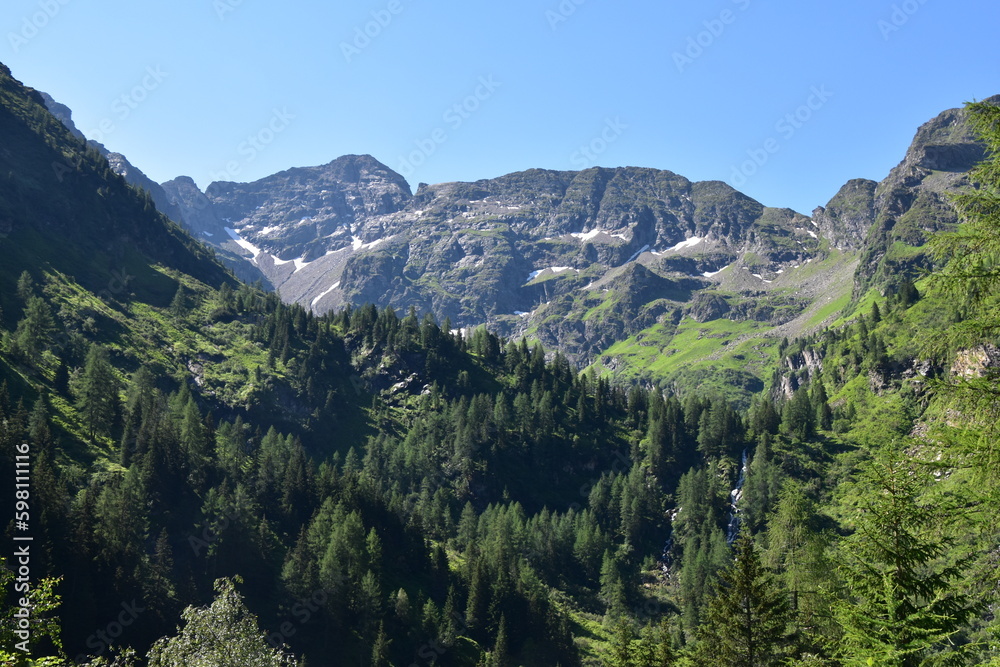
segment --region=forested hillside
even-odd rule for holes
[[[5,550],[0,656],[9,664],[538,666],[795,665],[1000,665],[996,618],[1000,527],[996,524],[1000,218],[1000,108],[974,104],[970,111],[992,154],[972,175],[978,186],[954,201],[965,225],[932,239],[935,270],[865,291],[822,334],[783,343],[771,393],[759,393],[745,411],[714,395],[673,395],[656,386],[614,384],[522,340],[503,340],[482,328],[464,336],[427,314],[360,307],[319,316],[237,280],[45,111],[40,97],[1,72],[5,158],[0,205],[2,305],[0,476],[9,481],[30,461],[30,494],[5,481],[5,545],[30,535],[30,577],[26,588],[14,545]],[[23,501],[30,519],[15,518],[16,501]]]

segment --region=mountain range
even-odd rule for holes
[[[565,355],[580,368],[593,364],[602,372],[631,379],[656,380],[691,389],[733,359],[744,362],[785,338],[816,331],[836,320],[841,308],[873,287],[891,291],[929,265],[922,247],[928,235],[956,222],[947,194],[966,184],[966,173],[984,154],[959,109],[951,109],[922,125],[900,164],[883,181],[851,180],[808,217],[789,209],[767,207],[720,181],[694,182],[669,171],[635,167],[558,171],[534,169],[485,180],[420,186],[415,194],[402,176],[370,156],[347,155],[320,166],[290,169],[250,183],[212,182],[203,193],[189,176],[156,185],[124,157],[93,144],[130,183],[148,190],[158,209],[207,245],[242,279],[257,280],[316,313],[366,304],[432,313],[461,331],[484,325],[504,337],[528,336]],[[769,380],[751,359],[730,369],[728,383],[757,389]],[[692,327],[718,343],[699,356],[673,356]],[[46,96],[47,107],[79,137],[68,109]]]

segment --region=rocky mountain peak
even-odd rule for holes
[[[977,139],[970,125],[964,107],[945,111],[920,126],[904,158],[875,189],[871,226],[862,248],[862,257],[856,281],[855,293],[859,294],[873,284],[892,285],[919,270],[930,268],[930,259],[922,249],[931,234],[957,224],[958,219],[948,195],[968,184],[967,171],[985,156],[985,148]]]
[[[856,250],[862,246],[869,227],[873,223],[875,215],[875,193],[879,183],[866,179],[852,179],[841,188],[825,207],[819,207],[813,211],[813,220],[824,238],[828,239],[839,249]]]

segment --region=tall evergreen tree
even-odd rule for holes
[[[14,339],[19,352],[30,362],[37,362],[40,354],[47,349],[51,341],[51,337],[55,329],[55,325],[50,306],[40,297],[32,296],[28,298],[23,317],[18,324],[14,335]]]
[[[120,404],[118,379],[110,362],[107,350],[99,344],[93,344],[88,351],[83,372],[75,388],[76,405],[82,416],[90,438],[109,435],[115,424],[119,414]]]
[[[701,665],[725,665],[729,667],[768,667],[784,664],[790,642],[788,631],[790,608],[787,595],[774,578],[762,565],[753,540],[747,532],[743,532],[735,544],[734,562],[720,573],[716,594],[707,605],[704,622],[699,629],[700,644],[697,661]]]
[[[963,586],[963,563],[949,564],[944,557],[952,543],[938,531],[941,520],[957,520],[948,507],[921,499],[921,494],[933,478],[902,453],[888,447],[863,469],[861,479],[863,494],[854,533],[842,542],[839,552],[846,596],[835,602],[834,611],[845,632],[844,642],[849,651],[844,664],[861,666],[874,663],[888,667],[920,667],[935,649],[946,650],[948,641],[977,610]]]

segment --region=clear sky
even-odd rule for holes
[[[290,167],[322,164],[347,153],[369,153],[416,184],[488,178],[527,168],[577,169],[588,166],[645,166],[672,170],[693,180],[723,179],[766,204],[807,212],[824,203],[851,177],[882,178],[901,159],[917,127],[945,109],[1000,93],[1000,3],[984,0],[658,0],[436,0],[284,0],[172,0],[164,2],[113,0],[4,0],[0,57],[19,79],[70,106],[79,127],[159,181],[188,174],[203,188],[218,178],[247,182]]]

